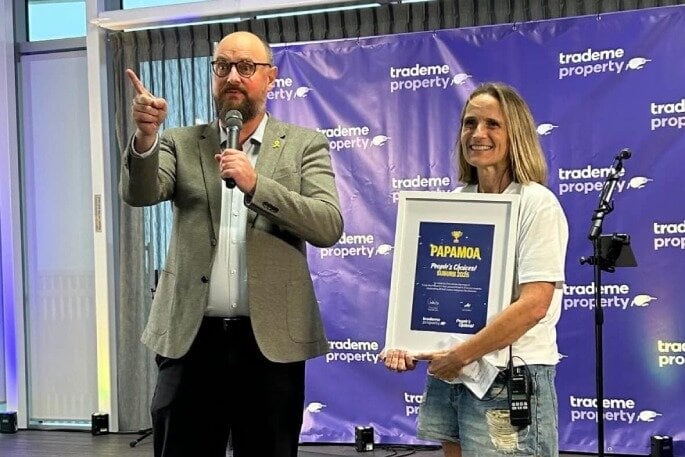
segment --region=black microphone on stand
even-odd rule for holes
[[[623,160],[628,159],[630,158],[632,154],[630,150],[626,148],[623,148],[615,158],[617,160]]]
[[[601,192],[598,206],[593,215],[592,220],[592,225],[588,237],[591,241],[599,238],[601,231],[604,216],[613,210],[613,205],[611,201],[614,190],[619,178],[619,176],[623,169],[623,160],[629,159],[632,154],[630,150],[625,148],[616,155],[609,174]]]
[[[619,260],[622,249],[626,249],[626,255],[634,256],[629,249],[629,235],[615,233],[608,237],[602,234],[604,216],[614,210],[612,196],[620,175],[623,170],[623,161],[629,159],[632,155],[630,149],[622,149],[615,157],[601,193],[598,205],[593,214],[591,227],[588,237],[593,243],[593,256],[589,259],[581,258],[581,264],[588,263],[594,265],[594,303],[602,303],[602,271],[614,272],[616,266],[636,266],[635,261]],[[604,388],[603,373],[604,369],[603,358],[603,334],[604,314],[602,306],[595,306],[595,367],[597,426],[597,437],[598,457],[604,457]],[[604,253],[603,240],[610,239],[609,245]]]
[[[239,145],[239,137],[243,122],[242,114],[237,110],[230,110],[225,114],[224,123],[227,129],[227,148],[232,149],[238,149]],[[236,185],[234,178],[224,178],[225,184],[228,189],[233,189]]]

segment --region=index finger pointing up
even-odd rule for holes
[[[147,90],[134,71],[130,69],[126,69],[126,73],[134,87],[134,88],[139,95],[151,95],[149,91]]]

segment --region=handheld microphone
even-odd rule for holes
[[[240,131],[243,124],[243,118],[241,113],[237,110],[230,110],[225,114],[224,123],[227,129],[227,133],[228,137],[227,142],[227,148],[234,149],[238,149]],[[234,178],[224,178],[225,184],[228,189],[233,189],[236,185]]]

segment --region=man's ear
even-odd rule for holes
[[[278,74],[278,67],[274,66],[273,66],[269,68],[268,77],[268,90],[272,90],[275,84]]]

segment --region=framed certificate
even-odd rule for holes
[[[446,348],[478,332],[511,301],[517,233],[517,220],[520,195],[514,194],[453,193],[433,192],[400,192],[386,334],[386,347],[419,352]]]

